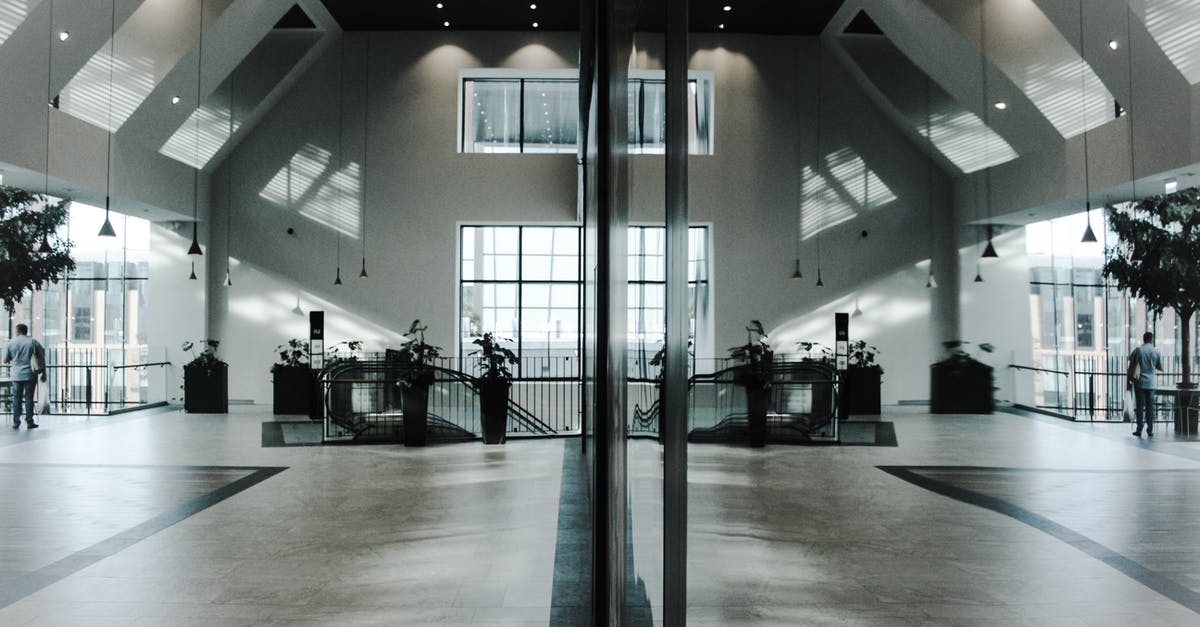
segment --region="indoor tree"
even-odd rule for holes
[[[0,241],[3,245],[0,255],[0,298],[10,315],[29,290],[39,289],[47,282],[56,283],[75,269],[75,264],[70,255],[70,242],[58,236],[58,229],[66,222],[68,201],[64,199],[52,204],[47,197],[17,188],[0,185]]]
[[[1188,188],[1172,193],[1149,197],[1127,207],[1109,209],[1108,224],[1118,238],[1118,243],[1107,248],[1103,274],[1116,282],[1117,287],[1144,301],[1149,311],[1157,315],[1169,307],[1180,317],[1182,374],[1180,388],[1196,387],[1191,380],[1191,323],[1193,315],[1200,306],[1200,188]]]

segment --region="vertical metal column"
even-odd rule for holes
[[[581,5],[581,26],[595,33],[581,37],[581,45],[594,44],[592,104],[588,117],[594,125],[594,161],[583,169],[594,173],[594,178],[585,181],[585,197],[592,205],[584,207],[585,241],[585,282],[591,282],[593,299],[585,304],[595,317],[586,346],[592,349],[585,390],[590,383],[592,407],[590,429],[594,443],[589,456],[592,466],[593,562],[593,625],[622,625],[628,623],[625,603],[628,496],[626,450],[626,357],[628,186],[628,67],[633,47],[633,19],[638,3],[634,0],[582,0]]]
[[[688,0],[666,0],[665,86],[666,94],[665,199],[666,215],[666,358],[664,366],[665,411],[661,413],[660,426],[664,448],[663,488],[664,542],[663,552],[664,604],[663,624],[667,626],[683,626],[686,620],[687,480],[688,302],[688,135],[687,123],[688,81]]]

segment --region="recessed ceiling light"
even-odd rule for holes
[[[443,24],[444,27],[448,27],[450,26],[450,22],[448,21],[444,21]]]
[[[535,4],[530,4],[530,8],[531,10],[535,10],[537,9],[537,5]]]
[[[171,101],[172,104],[178,104],[181,100],[182,99],[178,96],[172,96]]]
[[[535,22],[532,23],[533,28],[538,28],[539,24],[539,23],[535,21]]]
[[[728,12],[732,10],[732,6],[730,5],[725,5],[723,8],[724,11]]]
[[[1119,47],[1119,43],[1117,40],[1113,39],[1108,42],[1108,47],[1112,50],[1116,51]]]
[[[723,23],[718,25],[718,29],[722,29],[722,31],[725,27],[725,23],[724,25]]]
[[[444,8],[444,4],[440,2],[439,2],[437,3],[436,4],[436,8],[440,9]]]
[[[64,42],[68,40],[70,36],[70,35],[69,31],[61,31],[58,35],[59,40]]]
[[[1003,110],[1007,109],[1007,105],[1004,101],[999,101],[994,104],[995,108],[999,110]]]

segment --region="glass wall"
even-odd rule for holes
[[[11,338],[18,323],[29,324],[32,336],[42,342],[48,351],[48,375],[52,397],[60,410],[82,410],[105,402],[117,405],[147,402],[150,397],[146,369],[133,367],[148,362],[149,348],[143,324],[146,315],[149,268],[149,221],[113,213],[110,217],[117,234],[116,239],[96,236],[104,219],[104,210],[74,201],[70,206],[68,220],[59,234],[72,242],[71,254],[77,268],[69,278],[30,293],[18,305],[8,321],[5,341]]]
[[[1103,208],[1026,226],[1026,239],[1030,270],[1030,302],[1034,366],[1040,369],[1034,378],[1035,399],[1039,406],[1067,410],[1098,419],[1120,419],[1121,397],[1128,354],[1140,343],[1143,331],[1155,332],[1156,344],[1164,355],[1166,374],[1160,376],[1159,387],[1172,387],[1178,381],[1180,366],[1179,317],[1169,309],[1157,317],[1149,313],[1144,303],[1122,291],[1103,278],[1104,249],[1116,242],[1116,235],[1108,229]],[[1089,220],[1101,241],[1085,244],[1080,241]]]

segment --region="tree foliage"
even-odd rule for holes
[[[1114,280],[1118,287],[1145,301],[1148,308],[1156,315],[1169,307],[1182,316],[1189,317],[1200,305],[1200,189],[1189,188],[1172,193],[1149,197],[1128,208],[1109,210],[1108,223],[1119,239],[1117,244],[1107,248],[1103,275]]]
[[[1127,208],[1109,210],[1108,223],[1118,237],[1118,243],[1106,249],[1106,260],[1103,270],[1105,276],[1115,281],[1118,287],[1145,301],[1148,310],[1157,315],[1170,307],[1180,318],[1181,389],[1191,387],[1191,319],[1200,304],[1200,189],[1189,188],[1172,193],[1149,197]]]
[[[16,188],[0,185],[0,241],[3,245],[0,255],[0,299],[10,314],[15,310],[15,306],[29,291],[40,288],[48,282],[57,283],[76,268],[69,254],[71,243],[57,235],[58,229],[66,222],[68,201],[49,203],[47,197]],[[48,243],[51,253],[38,253],[43,241]]]

